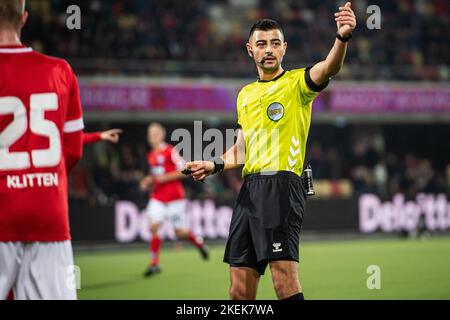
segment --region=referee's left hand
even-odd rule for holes
[[[343,7],[339,7],[339,12],[335,13],[335,20],[337,24],[338,33],[343,37],[347,37],[356,27],[356,17],[352,9],[351,8],[351,2],[347,2]]]
[[[203,181],[207,176],[211,175],[214,169],[214,163],[210,161],[192,161],[194,162],[190,162],[186,163],[185,168],[186,169],[191,171],[191,175],[195,181]]]

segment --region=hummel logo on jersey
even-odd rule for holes
[[[281,247],[281,243],[273,243],[273,248],[274,246],[273,252],[282,252],[282,249],[279,247]]]

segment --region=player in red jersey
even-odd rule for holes
[[[83,145],[91,144],[95,143],[99,141],[107,141],[115,144],[119,141],[122,130],[120,129],[111,129],[106,131],[98,132],[83,132]],[[7,296],[7,300],[14,300],[14,294],[12,290],[11,289]]]
[[[4,300],[12,287],[16,299],[76,299],[75,277],[68,216],[67,175],[82,156],[82,131],[84,127],[77,80],[73,71],[66,61],[40,54],[22,45],[20,38],[21,30],[28,17],[24,0],[0,1],[0,221],[0,299]]]
[[[153,123],[149,125],[147,135],[148,142],[152,150],[148,153],[147,158],[150,169],[150,174],[141,181],[140,187],[143,192],[153,186],[152,190],[149,196],[150,200],[146,210],[149,217],[151,234],[152,236],[149,248],[151,253],[151,262],[144,275],[149,276],[161,271],[159,264],[159,255],[161,247],[161,240],[158,234],[159,227],[165,219],[169,219],[172,223],[175,229],[176,235],[179,239],[186,239],[196,246],[205,260],[209,258],[209,253],[201,237],[194,236],[193,232],[185,227],[184,215],[186,203],[184,189],[180,180],[185,176],[180,171],[183,166],[182,159],[173,147],[165,142],[165,130],[161,124],[157,123]]]

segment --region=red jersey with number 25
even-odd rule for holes
[[[150,169],[150,173],[153,177],[166,174],[174,171],[181,170],[182,166],[182,160],[177,151],[170,144],[163,144],[160,149],[151,151],[147,154],[147,158]],[[180,180],[176,180],[165,183],[159,183],[155,181],[153,184],[153,189],[149,196],[151,199],[155,199],[164,202],[168,202],[183,199],[185,195],[183,186]]]
[[[69,64],[64,60],[45,56],[23,46],[0,47],[0,242],[11,241],[49,242],[70,240],[68,216],[67,172],[81,157],[83,120],[77,80]]]

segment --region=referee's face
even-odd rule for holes
[[[287,44],[284,40],[283,35],[279,29],[267,30],[269,31],[259,30],[255,30],[248,43],[247,44],[247,49],[248,53],[253,59],[257,66],[268,72],[275,72],[280,67],[287,48]]]

